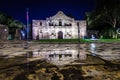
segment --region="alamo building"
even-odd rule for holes
[[[55,15],[51,17],[45,19],[47,20],[32,20],[32,35],[34,40],[39,39],[69,39],[84,38],[86,35],[86,21],[84,20],[76,20],[73,18],[69,17],[66,15],[61,11],[60,11]]]

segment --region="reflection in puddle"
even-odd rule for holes
[[[91,43],[90,45],[90,49],[91,51],[95,51],[96,45],[95,43]]]
[[[61,66],[67,64],[68,64],[76,60],[85,60],[86,59],[86,55],[84,51],[82,49],[80,50],[76,49],[78,48],[70,49],[69,47],[69,49],[65,47],[66,48],[63,47],[61,47],[65,49],[63,50],[64,49],[59,49],[59,47],[49,50],[42,50],[38,52],[38,51],[31,52],[33,53],[33,58],[44,58],[48,61],[47,62],[53,63],[52,64]]]
[[[85,80],[120,80],[120,67],[119,69],[120,63],[120,58],[119,53],[120,55],[120,48],[119,50],[120,45],[106,44],[91,43],[89,44],[79,44],[81,45],[75,44],[35,44],[38,46],[33,46],[28,49],[22,49],[21,52],[19,48],[17,51],[17,49],[13,51],[13,48],[10,49],[12,50],[8,50],[8,48],[4,49],[1,52],[6,55],[4,55],[0,54],[1,55],[0,60],[0,79],[3,80],[80,80],[78,79]],[[107,60],[111,60],[111,62],[109,61],[105,61]]]
[[[92,56],[94,56],[99,57],[99,56],[96,51],[96,44],[95,43],[91,43],[90,46],[90,51]]]
[[[120,52],[119,54],[120,49],[116,48],[117,47],[119,46],[115,45],[117,46],[110,44],[105,44],[104,45],[102,44],[97,45],[99,44],[96,45],[96,43],[91,43],[90,46],[90,52],[92,53],[89,53],[93,56],[99,57],[105,60],[111,61],[114,60],[120,60]],[[101,45],[102,45],[102,46],[101,47]],[[113,51],[113,49],[114,49],[114,50]]]
[[[91,43],[90,46],[90,50],[92,54],[95,54],[96,53],[95,48],[96,50],[96,44],[95,43]]]

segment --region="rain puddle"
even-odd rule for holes
[[[29,50],[29,47],[27,50],[23,49],[13,53],[11,52],[13,54],[1,55],[0,58],[0,80],[120,80],[120,67],[119,69],[120,63],[120,51],[119,47],[120,47],[118,44],[104,44],[92,43],[90,44],[41,44],[36,46],[32,46]],[[7,51],[8,53],[7,49],[2,51]]]

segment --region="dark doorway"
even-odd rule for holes
[[[63,33],[64,32],[60,31],[58,33],[58,39],[63,39]]]

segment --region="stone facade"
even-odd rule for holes
[[[33,25],[32,29],[33,33],[33,39],[36,39],[34,40],[39,39],[71,39],[80,38],[84,38],[85,35],[86,37],[86,21],[84,20],[76,20],[73,18],[67,16],[61,11],[60,11],[55,15],[51,17],[45,19],[47,20],[33,20],[32,27]]]
[[[0,40],[7,40],[7,38],[9,34],[9,30],[7,26],[5,25],[0,24]]]

